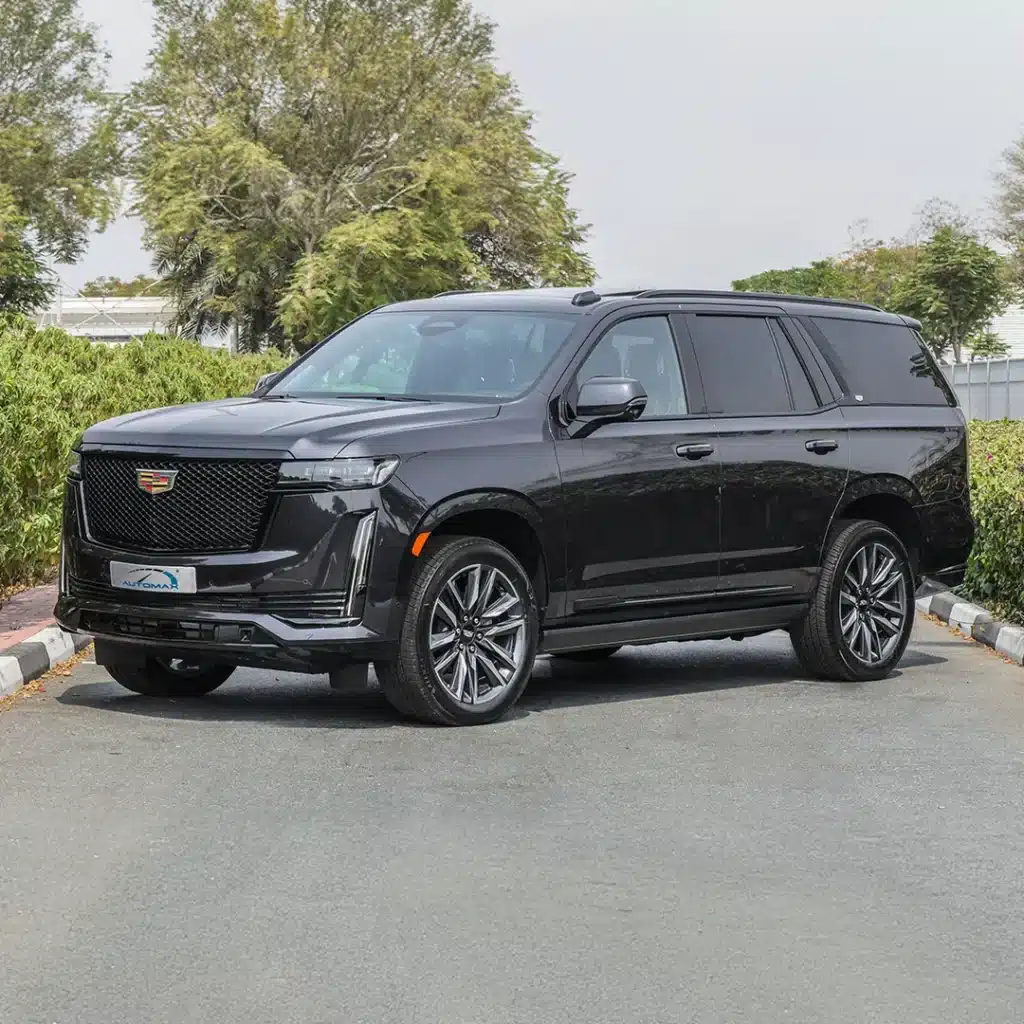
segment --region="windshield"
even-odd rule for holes
[[[495,312],[381,312],[364,317],[338,333],[269,390],[268,396],[326,397],[375,395],[425,399],[469,398],[474,399],[508,399],[522,394],[532,386],[570,334],[575,322],[575,316]]]

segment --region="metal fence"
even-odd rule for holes
[[[943,372],[955,390],[965,415],[969,419],[989,420],[1010,419],[1024,419],[1024,358],[981,360],[942,367]]]

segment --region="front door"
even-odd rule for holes
[[[568,615],[574,624],[658,617],[687,610],[718,587],[719,527],[718,496],[721,468],[715,423],[704,415],[696,381],[681,372],[680,353],[668,316],[656,315],[619,320],[603,332],[574,375],[575,387],[596,376],[628,376],[641,381],[650,399],[642,417],[634,422],[605,425],[583,439],[560,438],[556,443],[567,519]],[[692,352],[683,350],[692,367]]]
[[[842,413],[805,364],[806,353],[781,316],[698,313],[687,315],[708,409],[716,418],[722,462],[722,513],[721,596],[749,592],[752,597],[802,597],[813,589],[826,536],[846,483],[850,458],[847,430]]]

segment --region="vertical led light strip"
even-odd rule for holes
[[[346,617],[351,618],[354,614],[356,600],[366,589],[377,512],[373,511],[361,519],[356,529],[351,552],[352,568],[350,585],[346,603]]]

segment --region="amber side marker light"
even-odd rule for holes
[[[416,557],[419,557],[426,543],[431,535],[430,532],[422,532],[415,539],[411,549],[412,554]]]

